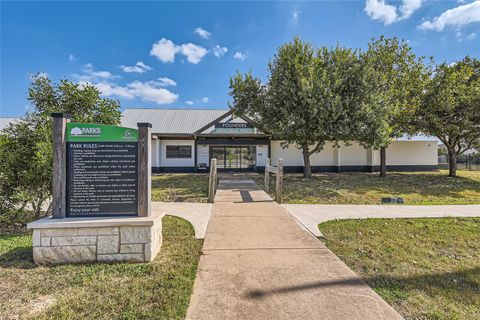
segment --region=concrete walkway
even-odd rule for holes
[[[317,237],[322,235],[318,228],[318,224],[331,220],[346,219],[385,218],[430,218],[453,217],[480,217],[480,205],[430,205],[426,206],[410,205],[327,205],[305,204],[283,204],[282,206],[297,219],[300,223]]]
[[[207,227],[211,214],[213,204],[209,203],[199,203],[177,202],[152,202],[152,213],[159,213],[159,214],[175,216],[182,218],[190,222],[194,228],[195,234],[195,239],[204,239]]]
[[[239,180],[229,181],[224,179],[220,181],[198,268],[197,275],[186,319],[402,319],[399,315],[338,258],[309,232],[300,226],[291,215],[268,196],[251,180]]]

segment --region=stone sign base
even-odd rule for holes
[[[162,243],[162,215],[157,214],[147,217],[135,217],[75,218],[53,219],[49,217],[38,220],[28,224],[26,228],[33,229],[33,257],[36,264],[78,263],[89,262],[116,262],[121,261],[144,262],[152,261],[159,251]]]

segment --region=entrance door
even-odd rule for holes
[[[233,147],[229,146],[210,146],[210,157],[217,159],[217,169],[236,170],[250,170],[254,169],[255,165],[255,160],[256,156],[255,146],[237,146]]]

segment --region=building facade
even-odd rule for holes
[[[284,158],[285,172],[303,172],[303,157],[300,149],[293,145],[285,147],[283,141],[273,139],[270,134],[259,131],[248,118],[235,116],[231,111],[208,109],[201,110],[171,109],[126,109],[122,116],[122,126],[135,128],[138,122],[148,122],[152,124],[152,172],[208,172],[210,160],[216,157],[219,170],[263,172],[266,158],[270,158],[274,165],[279,158]],[[380,159],[379,151],[363,148],[357,142],[347,145],[341,142],[337,146],[332,142],[327,142],[322,151],[311,156],[312,172],[370,172],[379,170]],[[410,139],[402,138],[391,143],[387,149],[387,169],[391,171],[424,171],[437,169],[438,154],[437,139],[429,137],[415,137]]]

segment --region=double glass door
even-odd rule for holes
[[[255,165],[256,152],[255,151],[255,146],[240,146],[236,147],[224,146],[211,146],[210,149],[210,158],[217,158],[217,168],[222,169],[233,170],[237,170],[246,169],[244,170],[254,169]]]

